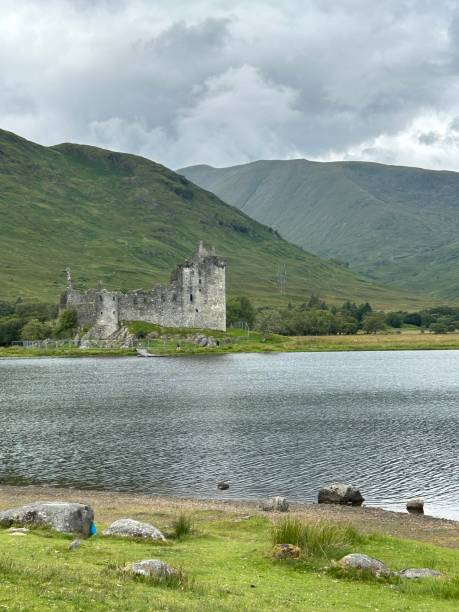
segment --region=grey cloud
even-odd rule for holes
[[[167,61],[174,64],[181,61],[188,64],[192,60],[215,60],[215,57],[208,54],[221,53],[223,44],[229,37],[228,27],[230,22],[228,18],[217,19],[213,18],[208,18],[194,25],[188,25],[183,21],[173,23],[169,28],[145,44],[146,49],[152,49],[159,57],[163,57]]]
[[[5,115],[15,115],[19,116],[28,113],[32,113],[36,111],[37,106],[33,98],[25,92],[23,92],[21,86],[12,85],[4,85],[0,91],[0,107]]]
[[[440,141],[441,139],[441,134],[438,133],[433,131],[432,131],[420,134],[418,139],[421,144],[430,145],[434,144]]]
[[[402,133],[415,144],[404,148],[403,160],[417,164],[417,149],[422,163],[429,164],[428,150],[437,144],[434,127],[410,132],[410,125],[429,113],[453,121],[458,115],[459,18],[453,1],[389,0],[377,4],[359,0],[332,3],[321,0],[256,1],[227,3],[209,0],[158,2],[146,1],[24,0],[19,11],[17,2],[6,0],[0,25],[0,125],[46,144],[69,139],[142,154],[173,167],[202,162],[223,165],[270,157],[351,158],[358,153],[380,162],[398,158]],[[432,165],[440,164],[437,150],[432,152]],[[386,138],[385,145],[374,144],[380,138]],[[447,148],[447,137],[437,138]]]

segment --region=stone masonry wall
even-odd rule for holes
[[[172,276],[169,285],[155,287],[150,291],[139,290],[127,293],[105,291],[103,288],[92,289],[84,293],[73,290],[70,274],[67,288],[61,299],[61,308],[73,308],[77,311],[79,325],[96,325],[110,333],[118,328],[120,321],[141,320],[169,327],[203,328],[221,330],[226,330],[225,261],[212,251],[207,251],[200,242],[198,249],[191,259],[178,266]]]

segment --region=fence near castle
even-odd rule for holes
[[[70,339],[62,339],[54,340],[50,339],[40,340],[31,340],[13,341],[10,346],[19,346],[27,348],[50,348],[71,347],[78,346],[80,341],[69,338]]]

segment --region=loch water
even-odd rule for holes
[[[41,484],[186,496],[258,499],[273,495],[286,495],[291,501],[315,501],[321,484],[342,480],[359,486],[368,504],[401,511],[407,498],[420,495],[426,498],[426,514],[459,520],[459,351],[360,352],[186,356],[166,358],[0,359],[0,483]],[[229,479],[230,490],[218,492],[216,481]]]

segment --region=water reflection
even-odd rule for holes
[[[459,470],[457,465],[459,422],[459,351],[415,352],[325,353],[227,356],[162,359],[83,359],[0,360],[0,432],[0,478],[4,483],[12,480],[185,495],[257,498],[272,494],[286,494],[290,499],[314,501],[319,485],[339,479],[359,484],[368,503],[401,510],[407,497],[424,495],[427,513],[459,518]],[[231,489],[219,494],[214,485],[221,477],[231,481]]]

